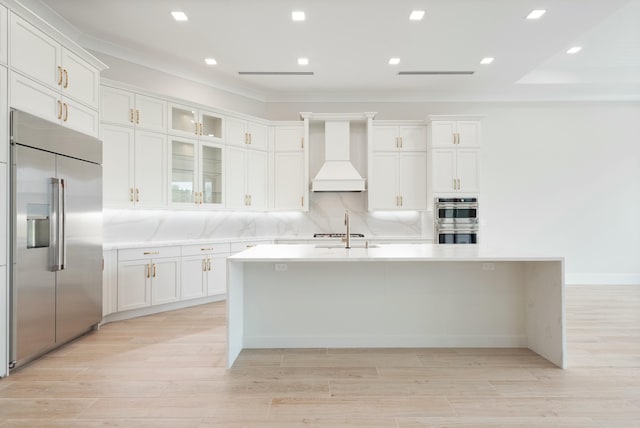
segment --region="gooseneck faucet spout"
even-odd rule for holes
[[[345,218],[344,223],[346,227],[346,235],[344,239],[345,244],[345,248],[349,249],[350,247],[351,249],[350,232],[350,223],[349,214],[348,210],[346,211],[345,212]]]

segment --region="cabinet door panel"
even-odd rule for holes
[[[8,75],[7,68],[3,66],[0,66],[0,95],[0,117],[3,120],[0,120],[0,163],[6,163],[8,154],[8,119],[8,98],[6,95],[8,92]],[[1,6],[0,10],[2,10]]]
[[[180,204],[193,205],[195,202],[195,193],[197,190],[197,164],[198,144],[197,140],[190,140],[178,138],[170,138],[170,142],[169,157],[168,156],[170,179],[169,200],[171,204]]]
[[[8,50],[7,52],[8,44],[8,11],[6,7],[0,5],[0,62],[6,64],[8,59]],[[0,373],[1,375],[1,368]]]
[[[68,127],[91,136],[96,137],[98,136],[98,129],[99,123],[98,116],[98,112],[89,108],[84,105],[64,97],[62,98],[63,106],[63,124]]]
[[[146,307],[151,304],[149,269],[149,264],[145,261],[127,261],[118,263],[118,294],[117,303],[118,311],[122,311]]]
[[[474,147],[480,145],[480,121],[457,121],[457,133],[460,135],[458,147]]]
[[[103,141],[103,202],[105,207],[123,207],[132,206],[134,202],[134,179],[133,175],[134,167],[134,131],[130,128],[115,126],[103,125],[101,131],[101,137]]]
[[[427,135],[426,126],[415,125],[417,126],[399,126],[399,135],[401,139],[401,149],[404,151],[426,151],[427,145]]]
[[[432,157],[431,164],[433,185],[433,192],[450,192],[454,191],[454,179],[456,176],[456,149],[434,149],[430,152]]]
[[[169,104],[168,109],[169,112],[168,117],[168,132],[189,137],[196,137],[198,134],[198,129],[197,122],[199,118],[196,109],[188,106]]]
[[[456,131],[456,121],[435,121],[430,124],[431,128],[430,132],[431,136],[431,147],[452,147],[454,143],[454,134]]]
[[[100,75],[97,69],[69,50],[62,48],[62,66],[66,72],[65,72],[62,86],[64,95],[71,97],[95,109],[99,109],[99,85]]]
[[[267,201],[268,183],[267,169],[268,161],[267,152],[249,150],[247,157],[247,193],[250,197],[249,201],[251,209],[262,209],[266,208]]]
[[[134,120],[132,117],[132,111],[134,108],[134,94],[130,92],[119,89],[106,86],[101,86],[101,121],[122,125],[128,125],[130,126],[134,124]]]
[[[135,115],[134,119],[138,128],[153,131],[162,132],[166,132],[167,128],[166,111],[167,113],[167,103],[164,101],[156,98],[135,94]]]
[[[246,135],[247,131],[247,126],[246,121],[238,119],[232,117],[228,117],[226,121],[226,144],[232,144],[238,146],[246,147],[247,137]]]
[[[303,144],[302,140],[304,136],[304,130],[302,126],[280,126],[274,128],[275,136],[275,152],[290,151],[301,151],[303,148]]]
[[[246,150],[229,147],[227,147],[226,152],[227,159],[225,172],[226,192],[226,206],[229,208],[246,208],[246,203],[245,196],[247,195],[246,190]]]
[[[200,137],[201,139],[210,140],[220,140],[223,136],[223,119],[221,115],[215,113],[207,112],[200,112],[199,117],[199,121],[202,126],[202,133]]]
[[[399,191],[401,198],[401,209],[416,210],[421,210],[426,209],[427,179],[427,165],[426,152],[419,152],[417,153],[403,153],[399,154],[399,166],[398,170],[399,178]]]
[[[205,256],[198,256],[194,257],[182,257],[181,276],[181,296],[182,300],[197,298],[205,296],[207,292],[206,288],[207,260]]]
[[[479,150],[469,149],[458,149],[457,154],[457,176],[460,181],[460,191],[465,192],[479,192]]]
[[[207,295],[217,295],[226,293],[226,274],[227,264],[226,259],[227,255],[212,257],[210,258],[211,264],[211,269],[208,273],[207,288]]]
[[[303,197],[305,193],[304,166],[304,154],[300,152],[275,153],[275,209],[281,209],[300,210],[304,208],[304,204]]]
[[[224,176],[223,147],[204,142],[200,142],[200,147],[199,176],[200,181],[199,186],[199,191],[203,193],[203,203],[210,205],[221,205],[225,202],[223,196],[224,182],[223,178]]]
[[[31,77],[48,86],[54,88],[60,88],[59,84],[61,77],[58,67],[60,63],[61,47],[58,43],[35,27],[13,14],[11,14],[11,37],[10,62],[11,66],[25,73]]]
[[[170,259],[156,259],[152,260],[151,296],[151,304],[155,305],[173,302],[180,300],[180,258],[172,258]]]
[[[372,176],[369,177],[369,210],[398,209],[398,186],[396,178],[398,173],[397,162],[397,154],[392,152],[386,153],[373,153]]]
[[[59,94],[55,91],[28,78],[13,72],[10,75],[10,87],[11,91],[10,106],[50,121],[59,123],[62,116],[62,105]]]
[[[250,135],[249,138],[250,148],[254,149],[265,150],[267,149],[267,127],[261,124],[248,121],[247,124],[247,131]]]
[[[373,126],[373,151],[395,151],[399,149],[397,137],[398,137],[398,128],[395,126]]]
[[[167,150],[166,145],[167,144],[166,135],[159,134],[143,131],[136,131],[135,135],[134,174],[135,187],[138,192],[136,199],[136,204],[142,206],[161,206],[166,205],[166,173],[167,167],[166,154]]]

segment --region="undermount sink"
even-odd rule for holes
[[[325,249],[341,249],[339,248],[345,249],[345,248],[344,244],[340,245],[341,244],[319,244],[314,246],[316,247],[314,248]],[[358,244],[354,245],[351,245],[350,249],[360,249],[375,248],[379,248],[379,246],[377,245],[373,245],[371,244],[367,246],[364,244]]]

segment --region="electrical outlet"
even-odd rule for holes
[[[495,268],[495,264],[493,263],[483,263],[482,266],[482,270],[485,271],[494,271]]]
[[[274,265],[275,272],[276,271],[280,272],[284,271],[287,271],[287,264],[283,263],[278,263]]]

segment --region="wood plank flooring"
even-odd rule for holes
[[[225,370],[226,332],[225,302],[216,303],[109,324],[0,380],[0,427],[174,427],[397,427],[640,427],[640,286],[568,286],[567,295],[568,370],[561,370],[527,349],[343,349],[245,350],[232,371]]]

